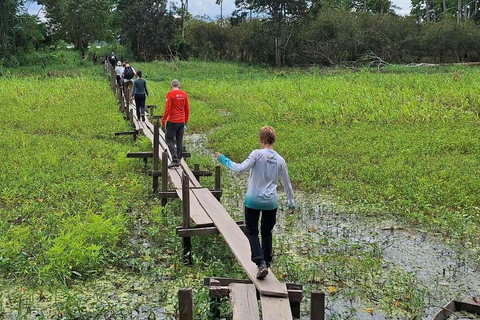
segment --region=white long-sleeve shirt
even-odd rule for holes
[[[277,186],[277,181],[279,177],[285,190],[289,208],[294,208],[294,201],[293,192],[285,161],[277,152],[271,149],[256,149],[240,164],[234,162],[222,154],[218,158],[219,162],[228,168],[238,173],[241,173],[250,170],[249,180],[246,197],[244,203],[246,207],[259,210],[271,210],[276,209],[278,205]]]

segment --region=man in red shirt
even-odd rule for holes
[[[165,108],[161,122],[162,127],[167,121],[165,136],[168,147],[172,156],[172,163],[168,166],[169,168],[179,166],[182,156],[183,148],[182,144],[183,140],[183,136],[189,116],[189,107],[187,94],[184,91],[180,90],[180,82],[174,78],[171,83],[171,91],[167,93],[166,97]],[[175,146],[174,137],[176,142],[176,149]]]

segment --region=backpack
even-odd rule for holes
[[[124,79],[130,80],[132,79],[134,75],[133,68],[129,66],[127,67],[125,67],[124,74]]]

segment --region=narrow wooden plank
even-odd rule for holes
[[[189,229],[182,228],[178,228],[177,227],[176,232],[179,237],[184,237],[199,236],[212,235],[219,234],[218,228],[214,227],[197,227],[195,228],[187,228]],[[245,233],[246,230],[246,225],[244,224],[239,226]]]
[[[245,284],[233,283],[229,285],[230,293],[230,300],[232,308],[232,320],[259,320],[260,318],[256,294],[256,287],[252,284]]]
[[[289,300],[288,298],[278,297],[274,297],[262,295],[260,296],[262,311],[262,320],[293,320],[292,312],[291,312]],[[285,284],[282,285],[287,289],[286,288]]]
[[[224,238],[236,258],[242,266],[253,283],[262,295],[288,297],[288,293],[286,287],[278,281],[271,271],[264,280],[260,280],[256,279],[257,267],[250,259],[251,253],[249,243],[246,236],[216,198],[212,195],[208,189],[203,188],[201,189],[193,189],[193,192],[200,203]]]

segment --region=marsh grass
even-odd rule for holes
[[[189,128],[195,132],[209,132],[209,148],[225,153],[237,162],[243,160],[251,150],[258,147],[256,134],[261,125],[273,125],[279,137],[275,148],[286,158],[291,178],[296,187],[311,192],[329,192],[354,205],[363,204],[378,206],[392,214],[407,217],[414,223],[453,238],[473,244],[480,233],[480,166],[479,117],[480,103],[477,91],[480,75],[479,68],[453,67],[415,68],[393,66],[380,71],[367,69],[353,70],[320,69],[279,71],[234,65],[197,62],[141,64],[146,78],[152,78],[153,104],[160,104],[157,114],[163,112],[162,97],[168,89],[170,78],[178,77],[191,98],[192,115]]]
[[[129,130],[118,112],[103,70],[82,63],[64,66],[49,66],[49,71],[32,68],[11,71],[0,80],[0,94],[5,98],[0,109],[0,166],[0,274],[9,290],[1,293],[6,304],[0,304],[0,315],[25,314],[35,309],[51,317],[67,316],[86,319],[104,315],[130,315],[139,304],[110,301],[112,292],[128,291],[127,287],[110,287],[128,277],[138,284],[142,276],[151,284],[142,287],[145,299],[164,306],[167,314],[176,315],[176,292],[179,287],[194,287],[196,312],[202,319],[209,319],[208,292],[201,284],[203,276],[245,277],[221,237],[193,238],[194,266],[181,264],[181,243],[173,230],[181,222],[179,201],[171,201],[165,211],[151,195],[151,179],[144,174],[141,162],[124,158],[128,151],[147,151],[151,144],[143,137],[133,144],[129,138],[113,138],[113,132]],[[346,207],[366,206],[381,219],[385,213],[397,215],[422,228],[438,231],[471,247],[479,234],[479,180],[478,102],[476,86],[480,79],[480,70],[443,68],[425,71],[393,67],[382,72],[338,70],[273,70],[221,63],[188,62],[133,64],[134,68],[143,70],[151,93],[146,104],[157,104],[156,114],[163,112],[163,101],[171,79],[178,78],[191,98],[191,119],[188,132],[208,133],[208,146],[240,162],[258,144],[256,136],[259,127],[267,124],[276,127],[278,138],[276,148],[286,159],[295,189],[334,197]],[[322,247],[328,239],[309,237],[301,244],[287,241],[298,235],[299,230],[292,229],[276,240],[277,263],[275,271],[285,280],[303,283],[307,289],[335,287],[346,299],[368,299],[391,316],[418,317],[425,304],[426,294],[413,276],[394,268],[381,272],[383,264],[378,248],[346,242],[331,244],[326,252]],[[224,180],[224,196],[237,197],[243,189],[230,180]],[[50,304],[39,308],[40,289],[46,291],[61,288],[63,292],[46,298]],[[195,154],[191,162],[213,169],[211,158]],[[228,303],[221,303],[222,314],[228,314]],[[394,305],[396,299],[402,300],[399,308]],[[308,305],[306,298],[303,307],[306,314]]]

